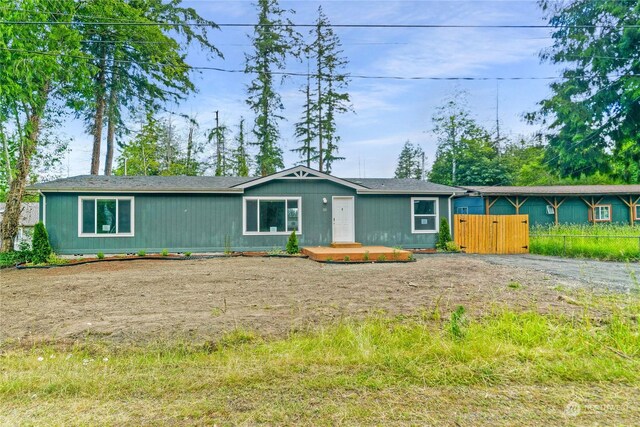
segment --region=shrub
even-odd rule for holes
[[[146,252],[143,250],[141,250],[137,252],[137,255],[141,257],[146,255]]]
[[[186,252],[184,254],[186,257],[190,257],[192,254],[192,252]]]
[[[455,242],[451,241],[450,241],[446,243],[445,249],[446,251],[451,252],[460,252],[461,250],[461,248]]]
[[[350,262],[350,258],[347,254],[345,257],[344,255],[344,261],[346,262]]]
[[[104,259],[105,257],[104,253],[102,252],[98,252],[97,254],[97,258],[100,259]]]
[[[292,232],[289,237],[286,247],[286,252],[289,254],[298,254],[299,252],[298,239],[295,231],[292,231]]]
[[[442,250],[447,250],[447,243],[452,241],[451,237],[449,225],[447,219],[443,217],[440,222],[440,225],[438,235],[438,241],[435,248]]]
[[[32,262],[35,264],[41,264],[47,262],[47,259],[53,251],[49,242],[48,234],[44,225],[41,221],[35,225],[33,234],[32,245]]]
[[[382,254],[377,257],[377,261],[382,262],[386,261],[387,259],[385,255],[383,254]]]
[[[369,261],[369,251],[365,251],[364,254],[363,258],[365,262],[366,261]]]
[[[161,255],[164,257],[168,256],[169,254],[168,249],[164,249],[161,251]]]

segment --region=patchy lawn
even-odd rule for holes
[[[581,425],[590,424],[637,425],[640,421],[638,393],[640,386],[640,299],[636,293],[592,293],[548,274],[520,268],[492,265],[478,257],[433,255],[408,264],[324,265],[301,259],[234,258],[180,261],[148,261],[96,264],[55,269],[0,272],[0,425],[315,425]]]
[[[394,264],[325,265],[302,259],[258,258],[232,258],[179,261],[142,261],[115,262],[48,269],[0,271],[0,308],[3,320],[0,325],[0,342],[72,341],[89,337],[118,342],[137,342],[162,339],[214,340],[222,333],[242,327],[266,336],[273,335],[281,336],[292,330],[300,330],[345,317],[362,317],[382,310],[390,314],[412,314],[437,307],[444,315],[461,304],[473,315],[486,314],[496,305],[519,309],[535,308],[539,311],[565,313],[580,312],[582,308],[558,299],[566,292],[557,286],[564,280],[547,274],[510,266],[498,266],[462,255],[423,256],[416,263]]]

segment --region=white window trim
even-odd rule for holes
[[[412,234],[433,234],[439,232],[438,225],[440,221],[439,214],[439,199],[436,197],[412,197],[410,202],[411,216],[410,218],[411,222],[411,230]],[[435,209],[435,223],[436,225],[435,230],[415,230],[415,219],[416,215],[414,210],[415,206],[414,201],[434,201]],[[419,214],[418,216],[427,216]],[[427,215],[432,216],[434,215]]]
[[[456,214],[468,215],[468,208],[467,206],[464,206],[460,207],[456,207]]]
[[[635,207],[634,216],[634,220],[636,221],[640,221],[640,204],[636,204]]]
[[[602,204],[604,205],[595,205],[593,209],[593,216],[594,222],[611,222],[612,220],[612,206],[607,204]],[[608,217],[607,219],[597,218],[596,212],[600,212],[602,208],[608,211]]]
[[[135,206],[134,197],[130,196],[115,196],[111,197],[105,196],[78,196],[78,237],[96,237],[103,238],[126,237],[133,237],[135,233]],[[83,200],[92,200],[97,204],[98,200],[128,200],[131,204],[131,232],[129,233],[90,233],[82,233],[83,217]],[[119,208],[119,203],[116,203],[116,213],[115,217],[116,221],[116,231],[119,226],[118,210]],[[94,221],[97,222],[97,205],[95,206],[95,217]],[[94,228],[97,232],[97,224],[95,224]]]
[[[258,197],[243,197],[243,210],[242,215],[243,231],[243,235],[290,235],[291,231],[275,232],[247,231],[246,217],[247,201],[258,201],[258,209],[257,213],[258,231],[260,227],[259,221],[260,215],[260,201],[279,201],[296,200],[298,204],[298,230],[296,231],[296,235],[302,235],[302,197],[274,196],[260,196]],[[288,204],[286,202],[285,207],[285,215],[287,215]],[[285,217],[285,224],[288,229],[288,217]]]

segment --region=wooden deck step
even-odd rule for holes
[[[344,243],[334,242],[330,244],[330,247],[335,248],[361,248],[363,244],[356,242],[348,243]]]
[[[382,261],[407,261],[411,259],[411,251],[403,250],[388,247],[376,246],[365,246],[358,248],[343,248],[321,247],[306,247],[302,248],[302,253],[308,256],[311,260],[318,261],[369,261],[373,262]]]

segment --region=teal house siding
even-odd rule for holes
[[[298,237],[300,246],[329,245],[332,241],[332,198],[336,196],[354,196],[355,240],[366,245],[382,245],[412,248],[435,248],[437,233],[411,233],[411,197],[438,197],[439,217],[449,217],[449,195],[409,194],[359,194],[356,189],[325,179],[274,179],[234,193],[182,193],[61,191],[51,192],[41,190],[45,197],[41,199],[41,212],[46,212],[45,221],[53,248],[58,254],[131,253],[142,251],[153,253],[166,249],[172,252],[204,252],[269,250],[275,247],[284,249],[288,235],[245,235],[243,228],[243,198],[248,197],[300,197],[301,229]],[[134,236],[89,237],[79,236],[79,196],[100,197],[133,197]]]
[[[589,207],[579,196],[555,196],[558,202],[565,199],[558,211],[558,224],[593,224],[589,220]],[[529,215],[530,227],[543,226],[553,226],[555,222],[555,217],[553,213],[547,213],[548,202],[542,197],[530,196],[520,208],[519,213]],[[616,196],[584,196],[590,203],[592,198],[596,202],[600,199],[599,205],[611,205],[611,224],[629,225],[630,221],[629,207]],[[497,198],[493,196],[489,199],[496,202],[490,208],[491,215],[512,215],[516,213],[515,207],[504,197]],[[478,210],[478,214],[485,214],[485,199],[481,197],[464,197],[456,199],[454,207],[474,206],[474,210]],[[478,201],[482,201],[481,209],[478,209]],[[521,202],[526,196],[519,196]],[[553,200],[553,196],[549,196],[548,200]],[[515,200],[515,196],[511,196],[511,200]],[[640,224],[636,218],[635,223]]]

